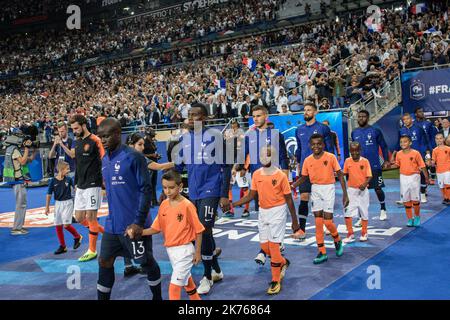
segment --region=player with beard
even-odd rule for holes
[[[325,151],[332,151],[332,143],[330,133],[330,128],[322,123],[321,123],[316,120],[317,108],[315,104],[307,101],[304,108],[304,117],[305,123],[298,126],[295,134],[297,142],[296,156],[298,165],[298,172],[302,172],[303,163],[307,157],[311,155],[312,151],[310,147],[310,139],[313,134],[320,134],[323,138],[325,146]],[[305,239],[305,231],[308,214],[308,206],[311,190],[311,183],[308,176],[304,183],[300,185],[299,189],[300,195],[300,203],[298,211],[300,229],[296,232],[295,237],[301,241]]]
[[[68,155],[76,159],[75,184],[76,188],[74,208],[77,221],[83,225],[89,227],[89,248],[87,252],[79,258],[80,263],[97,258],[96,244],[99,232],[103,231],[101,226],[99,226],[97,218],[97,213],[102,201],[102,185],[101,160],[105,152],[102,144],[99,138],[87,130],[87,120],[83,115],[77,114],[70,119],[70,125],[77,140],[75,148],[70,149],[65,145],[61,143],[60,145]]]

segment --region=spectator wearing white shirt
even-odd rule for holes
[[[187,102],[185,97],[181,97],[181,101],[179,106],[178,107],[178,111],[180,112],[182,120],[180,121],[182,121],[188,118],[188,113],[191,108],[191,105],[188,103]]]
[[[277,107],[277,113],[281,113],[282,109],[282,105],[286,105],[287,107],[288,102],[289,102],[287,97],[284,91],[284,88],[282,88],[279,90],[279,94],[277,98],[275,99]]]

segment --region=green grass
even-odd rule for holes
[[[383,171],[383,178],[386,179],[399,179],[399,169],[393,169],[395,170],[391,170]]]

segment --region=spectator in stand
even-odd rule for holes
[[[294,88],[288,98],[288,104],[290,111],[294,112],[298,112],[303,110],[304,106],[303,105],[303,99],[301,95],[299,94],[298,93],[298,89],[296,88]]]

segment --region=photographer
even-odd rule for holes
[[[144,153],[145,157],[153,161],[154,162],[158,162],[159,159],[161,159],[161,154],[160,156],[157,152],[156,138],[155,140],[156,133],[152,128],[148,128],[145,135],[144,142]],[[151,185],[153,186],[151,193],[152,193],[151,201],[153,206],[159,205],[156,194],[156,187],[157,183],[158,171],[150,170],[151,181]]]
[[[24,229],[23,227],[25,220],[27,201],[26,180],[26,176],[29,172],[27,164],[34,160],[37,150],[36,148],[35,148],[30,158],[30,147],[37,147],[35,146],[29,136],[25,136],[22,141],[19,137],[14,143],[9,143],[7,138],[6,143],[10,145],[6,148],[3,177],[4,181],[13,186],[16,202],[15,214],[14,218],[13,227],[11,231],[11,235],[23,235],[28,234],[28,230]],[[24,154],[20,151],[19,146],[24,146]],[[11,138],[18,138],[16,135]]]
[[[70,167],[70,171],[69,176],[74,178],[75,166],[75,162],[73,158],[72,158],[70,154],[66,153],[64,146],[70,150],[75,147],[75,141],[68,136],[68,126],[63,120],[57,123],[58,136],[55,136],[53,145],[48,155],[49,159],[56,159],[56,161],[53,168],[56,173],[57,162],[61,160],[67,162]]]

